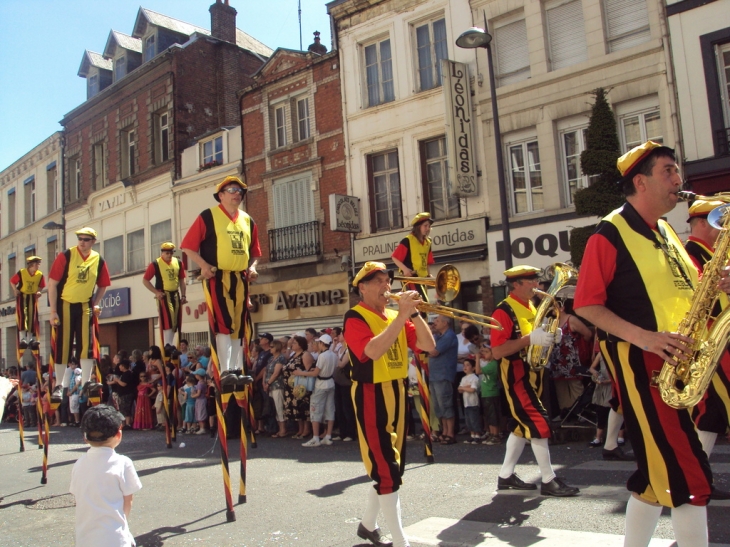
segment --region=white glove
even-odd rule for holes
[[[541,346],[546,347],[553,343],[555,336],[553,333],[546,332],[541,326],[530,333],[530,341],[531,345]]]

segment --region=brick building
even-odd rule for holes
[[[98,231],[97,247],[109,266],[113,284],[104,300],[101,324],[102,344],[110,351],[147,347],[154,338],[153,332],[157,314],[154,300],[141,283],[141,276],[148,263],[159,255],[159,244],[179,233],[171,188],[182,175],[182,151],[195,145],[199,151],[198,164],[202,171],[224,163],[219,136],[226,128],[241,125],[236,93],[251,83],[251,77],[272,53],[270,49],[236,27],[236,10],[225,0],[217,0],[210,8],[212,32],[143,8],[139,10],[130,35],[111,30],[102,54],[86,51],[78,75],[87,79],[87,100],[65,116],[61,122],[66,134],[65,223],[70,245],[74,243],[73,231],[87,224]]]
[[[350,251],[350,234],[331,230],[330,195],[349,195],[346,182],[346,160],[343,135],[339,55],[337,51],[327,53],[315,32],[315,41],[306,52],[278,48],[239,96],[244,130],[243,145],[244,172],[249,189],[245,205],[257,223],[263,255],[259,267],[260,279],[252,287],[255,322],[259,331],[287,334],[309,327],[319,328],[341,324],[343,312],[348,308],[348,270]]]

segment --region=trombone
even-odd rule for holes
[[[438,300],[451,301],[456,297],[461,287],[460,275],[457,269],[451,265],[445,265],[438,272],[436,278],[411,277],[391,276],[391,279],[409,283],[420,284],[435,287]],[[423,302],[417,306],[418,311],[425,313],[433,313],[460,320],[491,329],[503,330],[502,325],[495,319],[489,316]],[[401,298],[398,293],[385,292],[384,297],[397,301]]]

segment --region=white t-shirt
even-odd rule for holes
[[[326,380],[317,379],[315,383],[315,390],[319,390],[334,389],[335,383],[332,377],[339,360],[336,354],[329,349],[327,351],[320,353],[315,366],[319,369],[318,377],[331,377]]]
[[[457,335],[458,347],[457,353],[458,357],[456,368],[457,372],[463,372],[463,360],[468,354],[472,353],[469,348],[470,341],[464,338],[463,334],[460,331]]]
[[[76,547],[129,547],[134,545],[134,539],[129,529],[127,520],[123,509],[125,496],[133,494],[141,489],[142,485],[131,460],[127,457],[116,453],[111,447],[90,447],[86,454],[82,455],[74,465],[69,490],[76,498]]]
[[[462,378],[459,387],[472,387],[477,391],[471,392],[463,392],[462,394],[465,407],[473,407],[479,405],[479,395],[480,381],[476,374],[472,373]]]

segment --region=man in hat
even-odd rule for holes
[[[161,243],[160,252],[160,257],[149,264],[143,278],[143,285],[156,296],[158,308],[159,321],[163,331],[164,346],[173,345],[175,332],[180,332],[182,320],[182,310],[181,305],[187,302],[186,297],[185,272],[181,260],[173,256],[175,245],[171,242]],[[155,284],[150,281],[154,278]]]
[[[74,344],[82,371],[82,385],[86,384],[90,379],[94,364],[95,338],[93,316],[102,313],[99,304],[111,283],[108,269],[104,260],[92,247],[96,241],[97,233],[93,228],[84,227],[76,231],[78,243],[56,257],[49,274],[48,291],[51,324],[57,328],[57,333],[54,354],[56,381],[62,379],[61,384],[54,389],[54,396],[60,396],[60,387],[69,388],[70,374],[66,374],[66,367],[69,362]]]
[[[214,331],[216,336],[216,349],[221,371],[242,370],[242,341],[244,337],[247,310],[248,284],[258,278],[256,266],[261,253],[258,238],[257,226],[249,215],[239,208],[248,186],[236,176],[228,176],[216,185],[214,196],[219,205],[203,211],[193,223],[181,244],[181,248],[201,269],[201,276],[207,285],[212,305]]]
[[[627,203],[602,219],[587,243],[573,305],[576,312],[600,328],[601,350],[617,384],[619,398],[638,469],[628,480],[627,487],[632,493],[626,509],[626,546],[648,546],[663,506],[672,508],[672,522],[679,547],[699,547],[707,545],[706,507],[712,491],[712,474],[689,411],[672,408],[664,403],[652,381],[653,374],[661,370],[665,361],[676,367],[678,358],[692,341],[676,332],[680,322],[688,312],[698,280],[698,272],[673,229],[661,218],[676,206],[682,182],[673,149],[651,141],[632,149],[618,159],[617,165],[622,177],[619,182]],[[730,286],[726,277],[719,285],[725,292]]]
[[[706,396],[693,408],[693,416],[704,451],[709,456],[713,449],[718,435],[724,435],[730,425],[730,354],[726,350],[708,388]],[[707,217],[712,210],[726,204],[723,200],[696,199],[689,209],[689,217],[687,221],[690,225],[691,234],[684,246],[691,259],[699,271],[703,271],[705,265],[714,256],[716,240],[721,230],[709,224]],[[727,296],[722,292],[713,312],[713,317],[717,317],[729,304]],[[729,493],[713,489],[712,499],[728,499]]]
[[[24,351],[30,344],[33,349],[38,349],[39,330],[38,309],[37,303],[42,291],[45,287],[45,278],[39,269],[42,259],[37,256],[28,256],[26,260],[26,267],[19,270],[9,281],[16,299],[18,337],[20,338],[19,349]]]
[[[381,509],[391,531],[394,545],[401,547],[407,544],[400,517],[399,489],[405,464],[404,454],[406,393],[405,380],[408,375],[408,347],[417,353],[434,349],[435,343],[429,328],[416,309],[422,301],[416,291],[405,291],[400,294],[397,311],[385,307],[389,302],[390,278],[384,264],[377,262],[367,262],[354,278],[353,285],[359,292],[362,301],[344,315],[344,335],[352,367],[352,395],[358,427],[361,455],[367,472],[375,484],[369,495],[366,509],[356,535],[377,545],[389,544],[382,536],[375,519]]]
[[[430,277],[428,265],[434,264],[434,258],[431,249],[431,240],[429,236],[433,222],[430,213],[423,212],[416,215],[411,222],[412,230],[399,244],[394,251],[391,258],[404,277]],[[406,289],[418,291],[423,301],[429,302],[424,284],[406,284]]]
[[[543,370],[532,371],[526,359],[526,348],[531,345],[544,346],[560,342],[561,330],[554,334],[545,331],[542,327],[534,328],[536,310],[531,300],[534,291],[539,285],[538,280],[541,270],[532,266],[522,265],[506,270],[504,274],[511,290],[510,294],[497,307],[492,315],[503,327],[502,331],[494,330],[491,335],[492,355],[500,364],[500,379],[513,416],[510,425],[512,430],[506,443],[506,453],[498,478],[498,489],[535,490],[537,485],[523,481],[513,472],[525,446],[529,442],[541,472],[541,494],[561,497],[574,496],[580,493],[578,489],[567,485],[564,481],[556,476],[551,464],[548,443],[551,433],[548,415],[540,400],[543,387]]]

